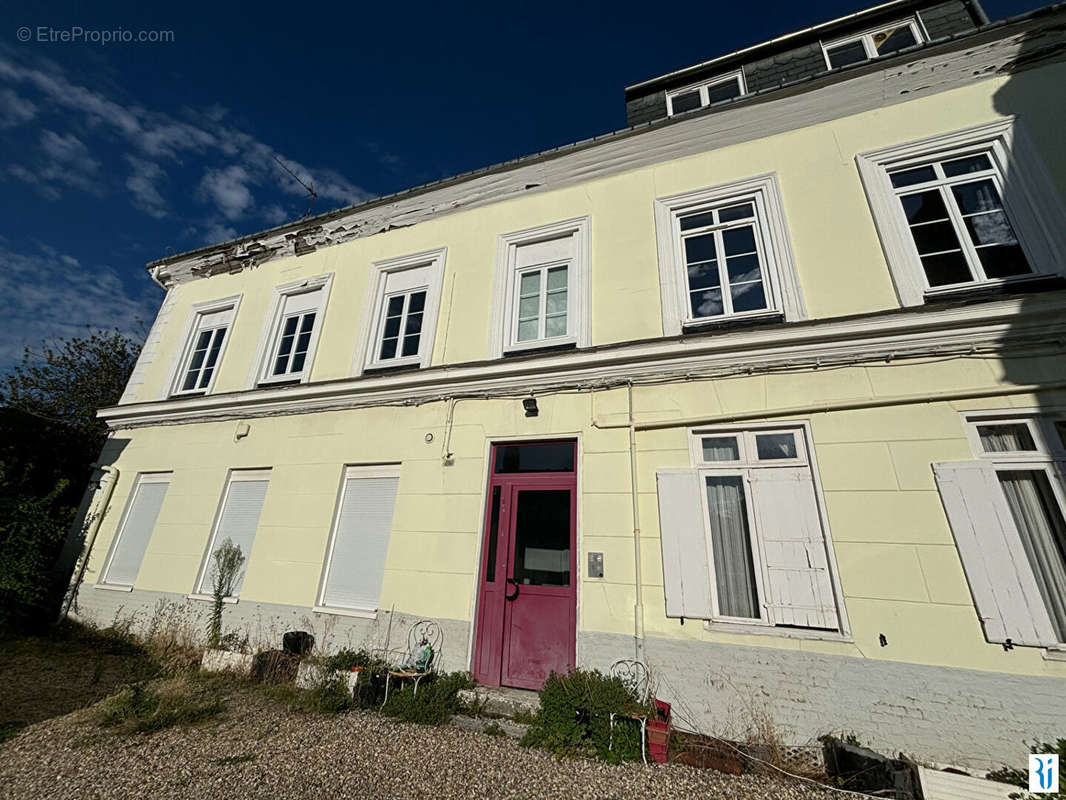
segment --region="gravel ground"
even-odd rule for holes
[[[827,800],[835,794],[809,785],[754,776],[734,776],[677,765],[644,767],[640,765],[611,766],[580,760],[558,761],[545,752],[521,748],[510,739],[471,733],[454,728],[428,728],[394,721],[369,711],[332,717],[290,712],[251,692],[232,699],[225,717],[196,727],[174,728],[148,735],[122,735],[99,729],[80,712],[34,725],[0,747],[0,796],[11,798],[227,798],[418,798],[689,798]]]

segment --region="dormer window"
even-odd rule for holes
[[[746,93],[742,72],[739,71],[730,75],[720,76],[706,82],[674,91],[667,94],[668,113],[672,116],[703,107],[718,104],[741,96]]]
[[[899,51],[924,42],[918,23],[914,19],[902,21],[855,36],[823,44],[823,50],[828,68],[834,69],[893,54]]]

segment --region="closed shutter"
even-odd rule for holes
[[[828,561],[825,538],[812,475],[809,466],[751,470],[750,476],[756,525],[762,543],[766,580],[765,599],[773,624],[839,630],[839,617]]]
[[[318,310],[317,309],[320,302],[322,289],[317,288],[312,290],[287,295],[284,300],[284,315],[288,315]]]
[[[706,530],[704,523],[700,479],[696,470],[658,470],[657,483],[661,541],[667,616],[709,620],[712,615],[711,589]]]
[[[245,560],[233,587],[232,596],[238,596],[247,570],[259,520],[269,481],[265,479],[258,480],[235,479],[230,481],[225,501],[209,551],[199,591],[205,594],[212,593],[215,570],[213,554],[227,539],[240,548]]]
[[[939,491],[964,568],[977,611],[988,641],[1001,643],[1009,639],[1016,644],[1038,645],[1055,643],[1056,636],[1023,549],[1019,535],[992,464],[974,461],[934,464],[933,469]]]
[[[432,276],[431,272],[432,268],[431,263],[424,266],[391,271],[386,274],[384,294],[387,295],[428,287]]]
[[[379,603],[385,563],[398,487],[398,477],[361,477],[350,474],[345,483],[334,531],[331,553],[323,591],[322,604],[326,606],[365,610],[376,610]]]
[[[517,245],[515,256],[515,267],[519,269],[553,262],[573,259],[575,254],[575,235],[571,233],[564,236],[542,241]]]
[[[170,481],[146,480],[138,481],[128,508],[125,519],[114,544],[110,562],[104,577],[104,583],[128,586],[134,585]]]

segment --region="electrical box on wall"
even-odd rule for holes
[[[603,578],[604,574],[603,563],[603,552],[590,552],[588,555],[588,578]]]

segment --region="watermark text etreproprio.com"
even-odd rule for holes
[[[99,45],[133,43],[173,43],[175,39],[174,30],[130,30],[122,28],[108,29],[97,29],[74,26],[63,28],[47,26],[22,26],[17,29],[16,36],[19,42],[54,43],[86,43]]]

